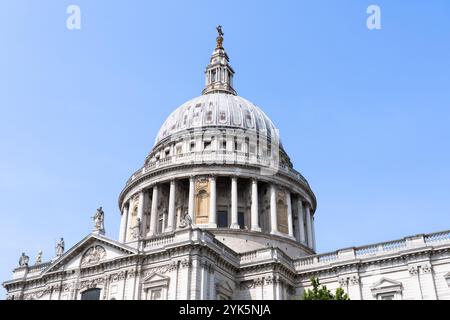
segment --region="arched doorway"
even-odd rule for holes
[[[100,295],[101,289],[97,288],[93,288],[85,291],[81,294],[81,300],[100,300]]]

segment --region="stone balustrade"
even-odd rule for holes
[[[337,251],[316,255],[299,258],[294,261],[294,266],[298,272],[304,269],[316,268],[319,266],[331,265],[347,261],[360,259],[361,260],[384,255],[406,252],[409,250],[416,249],[422,247],[424,248],[437,246],[443,244],[450,244],[450,231],[445,231],[431,234],[408,237],[398,240],[386,242],[365,246],[345,249]]]
[[[133,173],[125,185],[129,185],[131,182],[147,173],[163,168],[185,164],[221,164],[225,163],[243,165],[254,165],[259,167],[278,170],[291,177],[299,180],[308,185],[308,183],[304,177],[298,172],[287,165],[275,162],[270,158],[243,152],[231,151],[205,151],[201,152],[190,152],[166,157],[153,162],[149,162],[147,165]]]

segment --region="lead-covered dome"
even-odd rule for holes
[[[231,94],[223,92],[215,92],[217,93],[206,94],[195,98],[188,101],[175,110],[167,119],[162,126],[156,138],[155,144],[176,133],[192,129],[214,127],[220,127],[238,129],[242,129],[246,131],[251,131],[261,135],[278,139],[278,133],[273,123],[265,113],[261,109],[251,102],[241,97]]]

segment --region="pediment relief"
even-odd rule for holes
[[[82,267],[86,267],[100,263],[109,259],[119,258],[137,253],[136,249],[129,247],[128,246],[105,237],[91,234],[70,249],[52,263],[43,273],[44,274],[57,271],[75,269]]]
[[[104,247],[100,245],[95,245],[91,247],[83,254],[83,255],[81,259],[81,266],[87,266],[95,264],[107,258],[107,253]]]

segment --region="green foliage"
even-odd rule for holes
[[[342,288],[338,288],[334,294],[323,285],[321,286],[318,278],[312,277],[310,280],[313,288],[305,291],[301,299],[304,300],[350,300],[348,296]]]

